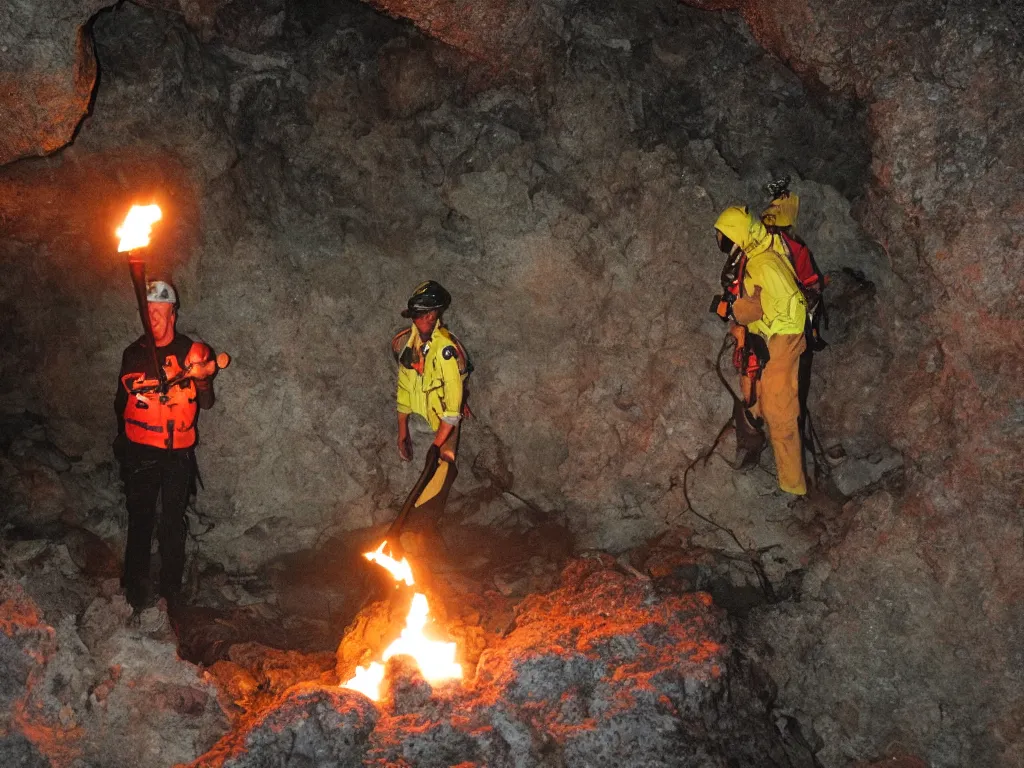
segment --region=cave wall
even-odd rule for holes
[[[96,60],[88,24],[93,14],[108,4],[105,0],[78,0],[70,3],[9,2],[0,7],[0,105],[4,118],[0,127],[0,166],[25,157],[40,155],[58,150],[69,142],[88,108],[96,82]]]
[[[854,215],[882,248],[903,289],[879,305],[893,358],[886,368],[885,430],[906,461],[908,486],[895,496],[881,491],[858,507],[838,545],[812,569],[800,610],[769,611],[757,618],[773,650],[776,680],[788,680],[782,697],[800,708],[828,744],[825,761],[838,764],[888,743],[890,751],[918,751],[933,765],[1018,765],[1024,758],[1021,747],[1019,659],[1024,651],[1024,582],[1019,564],[1024,556],[1024,478],[1017,455],[1024,436],[1019,378],[1024,368],[1020,282],[1024,153],[1013,137],[1023,109],[1018,99],[1023,69],[1019,6],[1002,3],[788,3],[738,3],[755,36],[810,82],[853,95],[867,105],[873,175]]]
[[[426,276],[440,279],[456,297],[449,321],[474,355],[473,418],[465,430],[459,491],[468,496],[466,513],[495,514],[506,507],[475,502],[498,476],[543,508],[567,515],[583,546],[626,546],[663,529],[682,502],[672,474],[709,441],[729,413],[728,398],[710,369],[722,328],[703,308],[716,286],[718,266],[708,232],[719,209],[748,196],[757,203],[762,179],[784,170],[803,177],[807,234],[823,234],[822,266],[851,265],[881,284],[886,278],[880,251],[861,238],[839,189],[856,188],[867,164],[852,106],[807,100],[799,80],[758,49],[738,22],[685,10],[667,27],[628,8],[581,11],[568,21],[573,47],[557,77],[533,92],[507,86],[481,90],[449,66],[453,51],[354,4],[327,18],[296,7],[261,40],[201,40],[178,15],[128,5],[93,22],[103,74],[93,113],[63,156],[6,173],[4,198],[14,227],[4,258],[17,276],[5,298],[24,363],[9,369],[7,392],[48,415],[61,448],[95,462],[107,457],[113,422],[105,400],[121,347],[135,335],[136,313],[108,234],[128,198],[155,194],[170,207],[152,254],[158,269],[172,271],[183,293],[181,327],[234,354],[236,362],[218,379],[218,405],[202,422],[203,507],[218,521],[205,550],[236,568],[253,568],[282,551],[310,545],[329,528],[348,529],[387,520],[416,472],[394,457],[393,370],[385,348],[409,290]],[[844,431],[852,452],[869,453],[881,444],[873,424]],[[76,398],[77,382],[52,372],[72,362],[103,394]],[[34,310],[51,303],[59,307],[66,333]],[[742,509],[726,492],[710,501]],[[29,259],[42,241],[49,257]],[[772,487],[768,476],[749,494]]]
[[[217,521],[203,554],[242,571],[324,535],[389,519],[416,470],[398,464],[393,445],[392,373],[385,346],[409,290],[425,276],[441,280],[456,296],[449,320],[474,355],[473,420],[466,428],[454,509],[487,521],[507,508],[491,489],[497,479],[571,524],[580,546],[624,547],[684,520],[678,474],[728,417],[729,403],[710,369],[723,328],[704,310],[720,267],[708,233],[719,209],[736,201],[758,202],[765,179],[789,171],[803,200],[801,230],[834,278],[832,345],[817,361],[812,401],[822,434],[845,449],[851,477],[904,463],[901,482],[849,502],[822,535],[791,539],[792,523],[767,474],[737,475],[716,460],[705,468],[690,496],[755,545],[782,549],[772,575],[804,569],[798,601],[756,613],[750,639],[826,766],[914,751],[936,765],[1014,765],[1021,761],[1020,672],[1024,649],[1020,446],[1023,440],[1021,303],[1022,149],[1011,140],[1020,117],[1021,49],[1015,8],[995,3],[829,3],[692,3],[734,9],[741,15],[704,13],[672,4],[551,6],[532,19],[558,41],[533,86],[516,79],[485,86],[475,73],[487,46],[432,30],[444,45],[357,5],[261,3],[247,14],[230,4],[172,8],[121,6],[92,23],[101,75],[94,108],[72,145],[57,155],[0,170],[3,342],[0,393],[5,409],[44,413],[52,441],[81,459],[63,480],[106,461],[114,423],[107,404],[120,350],[138,331],[126,275],[111,250],[113,224],[132,197],[158,194],[171,212],[152,257],[183,289],[182,327],[235,354],[235,365],[218,379],[220,402],[203,420],[204,510]],[[19,515],[70,514],[75,494],[38,501],[21,491]],[[67,138],[19,154],[50,152]]]

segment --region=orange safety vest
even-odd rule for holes
[[[165,395],[157,391],[141,391],[155,386],[159,383],[152,379],[145,379],[142,373],[132,372],[124,375],[121,382],[128,394],[128,401],[124,411],[125,433],[130,441],[159,448],[172,449],[182,449],[192,447],[196,441],[196,424],[198,412],[196,385],[190,377],[170,387]],[[163,365],[167,380],[171,380],[183,370],[176,356],[172,354],[165,358]]]

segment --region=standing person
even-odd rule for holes
[[[715,224],[718,245],[735,266],[738,278],[738,295],[731,303],[731,317],[749,333],[754,333],[766,342],[767,358],[758,380],[754,382],[756,405],[767,426],[775,458],[779,487],[786,492],[801,496],[807,493],[800,433],[799,372],[800,358],[806,347],[804,332],[807,315],[807,303],[798,285],[795,271],[788,258],[773,247],[773,238],[759,218],[751,215],[747,209],[733,206],[722,212]]]
[[[457,339],[443,324],[442,315],[451,304],[451,295],[438,283],[432,280],[419,284],[409,299],[401,316],[412,319],[410,327],[399,332],[392,338],[392,352],[399,365],[397,383],[398,452],[402,461],[411,461],[413,455],[410,416],[419,417],[432,434],[432,443],[439,448],[440,456],[436,473],[416,504],[420,506],[439,494],[441,506],[457,473],[455,465],[460,423],[464,410],[464,381],[471,369],[466,353]]]
[[[163,368],[165,387],[153,366],[153,357],[146,334],[124,349],[114,405],[119,427],[115,447],[125,484],[128,529],[122,583],[127,601],[138,611],[150,598],[150,553],[153,530],[155,523],[161,564],[157,592],[172,605],[179,596],[185,560],[186,507],[195,483],[198,409],[210,409],[215,399],[212,379],[218,369],[209,346],[176,332],[177,293],[169,283],[157,280],[147,284],[147,309],[158,359]],[[156,510],[158,495],[162,501],[159,517]]]
[[[808,308],[808,317],[805,325],[806,351],[801,355],[799,375],[800,432],[806,445],[813,447],[814,438],[808,412],[808,401],[814,353],[822,351],[827,345],[821,335],[821,324],[827,325],[827,314],[823,294],[827,279],[818,267],[811,251],[805,242],[793,232],[798,217],[800,202],[799,197],[788,190],[789,177],[785,177],[766,186],[773,198],[770,204],[761,214],[761,219],[773,240],[773,249],[787,256],[794,269],[798,284],[804,295]]]

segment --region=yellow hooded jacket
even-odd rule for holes
[[[759,219],[751,216],[747,209],[734,206],[726,209],[715,222],[715,227],[742,249],[747,257],[743,285],[743,296],[752,296],[757,285],[761,287],[760,300],[763,316],[747,324],[748,329],[760,335],[766,340],[777,334],[803,334],[807,316],[806,299],[799,288],[795,272],[788,258],[777,250],[780,246],[773,243],[773,238]]]
[[[456,345],[448,331],[438,321],[426,346],[421,340],[418,330],[413,324],[406,348],[412,352],[414,358],[422,357],[422,376],[416,369],[400,363],[397,384],[397,409],[399,413],[417,414],[426,419],[432,430],[436,431],[442,421],[455,425],[461,419],[464,375],[460,368],[459,354]]]

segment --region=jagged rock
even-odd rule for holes
[[[73,615],[60,615],[59,602],[42,611],[17,583],[0,576],[0,672],[3,715],[0,727],[7,735],[0,751],[9,750],[29,767],[45,757],[47,764],[66,764],[71,757],[111,767],[146,766],[165,768],[170,763],[189,761],[211,746],[228,722],[217,705],[215,692],[194,667],[178,658],[165,618],[149,627],[127,628],[124,621],[131,612],[121,597],[95,600],[78,626]]]
[[[386,675],[388,682],[381,705],[397,715],[408,714],[421,709],[428,704],[433,695],[433,688],[425,679],[414,661],[407,657],[400,656],[391,658],[387,663]]]
[[[76,0],[72,3],[58,2],[7,3],[0,12],[0,98],[5,118],[0,129],[0,166],[28,156],[47,154],[67,145],[85,115],[93,94],[97,68],[91,35],[87,26],[94,14],[109,4],[106,0]]]
[[[1015,653],[1023,638],[1010,622],[997,638],[991,635],[992,621],[1003,622],[1007,586],[994,577],[1000,564],[990,551],[974,547],[971,563],[934,553],[969,551],[975,519],[946,521],[924,507],[898,500],[882,489],[860,502],[849,502],[845,525],[848,533],[833,547],[828,560],[809,573],[802,602],[756,608],[748,625],[764,649],[754,652],[779,684],[779,706],[797,714],[806,735],[821,746],[817,756],[824,766],[845,765],[851,755],[871,755],[897,748],[921,755],[932,765],[957,766],[969,755],[971,764],[1009,766],[1018,762],[1020,742],[1010,712],[1020,705],[1021,671],[1004,665],[1003,653]],[[987,737],[997,722],[1010,729],[1007,736]],[[992,654],[976,652],[978,648],[995,648]],[[963,688],[968,677],[977,684]],[[953,615],[957,621],[935,621]],[[929,520],[923,532],[920,520]]]
[[[207,670],[216,683],[225,703],[225,710],[234,715],[240,713],[252,716],[265,711],[288,689],[302,682],[318,682],[326,685],[338,683],[334,671],[335,661],[333,653],[305,654],[292,651],[283,651],[254,643],[239,643],[231,647],[227,659],[215,663]]]
[[[36,748],[30,741],[18,733],[0,735],[0,763],[11,768],[51,768],[51,764]]]
[[[710,764],[811,766],[810,754],[779,736],[748,672],[731,660],[727,628],[706,594],[656,596],[647,582],[617,568],[610,556],[573,561],[563,572],[560,588],[548,594],[529,597],[518,609],[515,626],[481,655],[474,678],[429,686],[407,660],[390,662],[379,712],[360,694],[306,686],[295,689],[254,728],[230,737],[194,766],[228,765],[274,765],[317,753],[321,760],[340,760],[335,751],[344,743],[369,765],[414,765],[425,768],[458,764],[531,765],[554,763],[569,765],[681,766]],[[295,722],[313,735],[299,737],[300,749],[292,751]],[[328,734],[319,725],[325,718],[346,720]],[[288,735],[267,736],[272,726]]]
[[[327,688],[313,684],[303,684],[290,689],[272,708],[242,734],[229,736],[213,750],[191,764],[191,768],[261,768],[273,766],[296,768],[303,766],[348,766],[361,765],[368,746],[368,737],[378,720],[378,712],[371,702],[360,694],[337,688]]]
[[[509,2],[482,2],[466,5],[450,0],[368,0],[373,6],[395,17],[408,19],[425,33],[472,56],[493,75],[513,74],[528,78],[536,77],[549,60],[552,48],[558,45],[557,14],[546,12],[545,3],[516,0]]]
[[[407,118],[426,109],[437,109],[452,91],[453,85],[450,78],[446,78],[436,63],[429,47],[401,39],[383,50],[377,62],[380,82],[387,95],[387,104],[390,112],[399,118]]]
[[[851,496],[879,481],[888,473],[901,467],[903,463],[902,456],[894,451],[887,454],[875,454],[862,458],[847,458],[831,471],[831,478],[838,490],[845,496]]]

